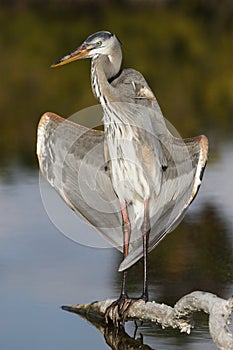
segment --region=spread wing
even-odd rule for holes
[[[161,145],[166,156],[167,164],[163,169],[163,178],[160,192],[158,196],[150,201],[150,209],[149,207],[151,230],[149,240],[149,252],[170,232],[173,231],[183,218],[189,206],[194,199],[200,187],[207,160],[208,146],[208,139],[203,135],[197,137],[183,140],[174,137],[162,140]],[[135,263],[143,254],[143,249],[141,239],[139,238],[132,242],[132,248],[130,253],[123,261],[120,266],[119,271],[124,270]]]
[[[80,125],[64,119],[52,113],[47,113],[42,116],[38,128],[37,152],[40,168],[43,174],[48,181],[72,209],[100,232],[113,246],[122,251],[122,240],[121,215],[118,200],[114,191],[104,159],[104,143],[103,132],[86,128]],[[149,249],[151,250],[164,238],[166,234],[172,231],[182,219],[188,207],[194,198],[200,186],[203,173],[207,159],[208,142],[205,136],[183,140],[178,138],[161,136],[161,146],[166,157],[166,166],[162,164],[160,169],[163,173],[161,190],[158,196],[150,200],[151,231],[150,236]],[[141,232],[135,232],[134,237],[136,237],[130,244],[128,257],[121,264],[119,270],[123,270],[128,268],[143,256]]]
[[[159,194],[154,190],[150,198],[149,207],[150,222],[151,228],[149,243],[149,249],[150,251],[170,232],[176,227],[183,218],[188,207],[191,203],[197,193],[200,186],[207,159],[208,147],[208,139],[204,136],[187,139],[176,138],[169,132],[156,98],[142,74],[132,68],[123,70],[121,75],[110,84],[117,87],[122,101],[126,98],[127,103],[120,103],[117,115],[124,115],[122,119],[127,121],[132,125],[142,130],[141,135],[144,142],[140,149],[145,148],[144,155],[144,169],[147,163],[151,164],[150,168],[145,169],[151,189],[161,188]],[[123,261],[120,266],[119,270],[125,270],[136,262],[143,254],[143,248],[141,234],[140,230],[135,227],[134,232],[131,233],[131,240],[129,254]],[[151,153],[149,149],[149,144],[153,145],[154,149]],[[161,185],[156,182],[162,178]],[[128,207],[129,217],[131,208]],[[146,137],[142,137],[145,133]],[[154,165],[155,169],[151,167]]]
[[[122,251],[122,242],[121,217],[118,200],[113,190],[104,159],[104,153],[103,132],[87,128],[58,116],[52,113],[45,113],[42,117],[38,126],[37,149],[37,153],[41,172],[47,180],[69,206],[72,209],[85,220],[94,227],[114,246]]]

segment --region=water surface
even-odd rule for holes
[[[0,299],[0,320],[1,328],[0,347],[5,350],[24,349],[94,349],[101,350],[109,348],[103,337],[96,328],[77,316],[61,310],[59,306],[63,304],[74,304],[99,300],[109,297],[117,297],[120,290],[120,277],[116,270],[122,256],[113,249],[98,249],[75,243],[64,236],[51,222],[43,205],[40,193],[38,175],[38,171],[28,171],[21,167],[14,166],[5,170],[2,174],[0,188],[1,195],[0,210],[1,214],[0,225],[0,276],[1,280]],[[231,297],[233,287],[232,269],[233,217],[232,182],[231,178],[233,163],[232,142],[220,147],[218,161],[208,165],[201,190],[182,224],[157,247],[150,255],[150,295],[152,299],[172,304],[185,294],[194,290],[206,290],[225,298]],[[145,324],[138,331],[144,335],[144,343],[154,349],[200,349],[216,349],[208,334],[207,316],[197,315],[197,326],[190,336],[185,335],[171,329],[163,330],[158,326]],[[141,290],[141,277],[142,267],[140,261],[129,273],[129,289],[132,295],[139,295]],[[77,219],[77,231],[84,233],[88,226]],[[48,185],[47,189],[63,207],[63,203]],[[126,330],[132,337],[133,333],[133,324],[128,324]],[[69,220],[69,216],[64,216],[64,220]]]

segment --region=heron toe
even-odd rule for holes
[[[106,310],[105,315],[105,319],[106,323],[109,323],[109,321],[113,322],[114,325],[118,327],[121,321],[124,325],[124,323],[127,319],[129,307],[130,307],[133,301],[132,299],[128,298],[128,296],[123,295],[118,299],[113,302]]]
[[[127,320],[129,311],[131,306],[136,302],[142,301],[142,299],[145,303],[148,299],[143,297],[139,298],[130,298],[127,296],[121,296],[120,298],[116,300],[106,309],[105,316],[105,321],[108,325],[109,321],[114,323],[113,324],[117,327],[118,327],[120,323],[124,324]]]

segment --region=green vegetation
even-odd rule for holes
[[[7,159],[16,158],[35,165],[35,151],[36,127],[41,114],[46,111],[54,111],[61,115],[68,116],[83,108],[96,103],[90,88],[90,63],[85,61],[54,69],[49,68],[50,64],[77,46],[91,33],[104,29],[115,32],[123,43],[124,59],[124,67],[129,66],[141,71],[151,86],[157,97],[166,118],[172,122],[184,137],[202,133],[214,138],[227,135],[231,138],[233,129],[232,114],[232,21],[232,3],[228,1],[171,1],[162,6],[149,4],[141,6],[136,2],[129,3],[124,1],[101,2],[88,7],[88,0],[81,6],[78,1],[70,1],[58,2],[54,0],[42,5],[38,2],[14,1],[0,10],[1,31],[0,36],[1,63],[0,68],[0,113],[1,117],[0,156],[1,162]]]

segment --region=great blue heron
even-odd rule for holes
[[[125,319],[126,311],[132,301],[127,295],[126,284],[127,269],[143,256],[144,265],[143,292],[141,298],[148,301],[147,262],[147,255],[167,234],[173,230],[182,219],[188,207],[194,198],[200,186],[207,159],[208,141],[204,135],[184,140],[173,136],[168,130],[155,96],[142,75],[134,69],[121,69],[122,55],[120,42],[115,35],[107,31],[101,31],[90,36],[76,49],[56,62],[51,66],[56,67],[81,58],[92,58],[91,71],[92,88],[103,109],[104,132],[88,129],[72,123],[50,113],[44,114],[38,127],[38,155],[41,171],[72,209],[79,213],[100,231],[116,246],[123,251],[124,259],[119,268],[123,273],[122,291],[119,298],[107,309],[106,321],[111,311],[115,320]],[[121,216],[116,209],[110,213],[94,212],[81,196],[77,176],[80,166],[89,151],[89,160],[85,159],[86,175],[90,180],[94,172],[98,171],[97,182],[101,183],[102,195],[107,201],[114,196],[118,198]],[[122,222],[122,231],[118,223]],[[93,199],[96,194],[91,192]],[[113,223],[110,229],[109,222]],[[105,163],[105,167],[100,166]]]

